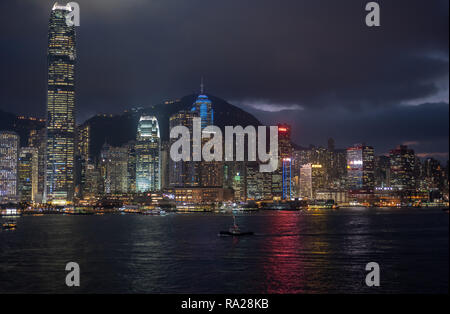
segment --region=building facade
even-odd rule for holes
[[[18,192],[21,202],[32,203],[37,202],[38,198],[38,169],[39,163],[38,149],[30,147],[24,147],[19,150],[18,165]]]
[[[361,194],[373,194],[374,188],[375,187],[374,170],[375,159],[373,147],[359,144],[347,149],[347,180],[348,188],[352,193]]]
[[[14,132],[4,131],[0,131],[0,203],[18,202],[18,157],[20,145],[20,140],[19,135]]]
[[[135,152],[136,152],[136,191],[139,192],[156,191],[160,190],[161,179],[160,176],[160,156],[161,144],[159,124],[155,116],[142,116],[139,121],[138,128]]]
[[[70,5],[63,6],[56,3],[53,8],[50,16],[48,40],[48,54],[47,129],[46,180],[45,201],[53,204],[62,205],[73,202],[74,191],[75,123],[75,65],[76,61],[75,32],[75,27],[66,25],[66,14],[72,10]]]

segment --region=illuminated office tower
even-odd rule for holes
[[[284,158],[292,158],[293,152],[293,150],[291,142],[291,126],[287,124],[279,124],[278,127],[279,156],[281,160]]]
[[[160,175],[161,181],[160,186],[161,190],[163,190],[169,187],[169,167],[171,159],[170,156],[170,147],[169,142],[165,141],[163,141],[161,145],[161,153],[160,157],[161,161]]]
[[[193,140],[191,136],[190,141],[191,153],[190,155],[191,161],[174,161],[169,157],[169,186],[174,187],[196,187],[200,186],[200,170],[201,162],[192,161],[192,156]],[[170,118],[169,124],[171,129],[177,126],[184,126],[188,128],[191,134],[193,134],[193,118],[198,117],[198,113],[194,111],[180,111],[180,112],[173,114]],[[170,142],[171,145],[179,139],[171,139]]]
[[[368,146],[359,144],[354,146],[347,149],[347,174],[348,186],[349,190],[355,193],[368,194],[373,193],[375,183],[374,176],[374,151],[373,147]]]
[[[59,5],[55,3],[50,16],[48,40],[48,83],[47,106],[47,135],[46,178],[45,202],[62,205],[72,202],[74,191],[74,167],[75,133],[75,65],[76,61],[75,38],[75,27],[66,25],[65,15],[72,10],[70,6]]]
[[[293,196],[292,189],[292,157],[293,153],[291,141],[291,129],[290,125],[284,124],[278,124],[278,135],[279,165],[277,170],[272,173],[272,196],[276,199],[289,199]]]
[[[249,162],[246,166],[246,191],[248,200],[272,200],[272,177],[271,173],[261,172],[259,170],[259,165],[253,162]]]
[[[0,203],[16,202],[18,199],[18,156],[20,141],[19,135],[14,132],[4,131],[0,131]]]
[[[292,188],[292,159],[290,158],[283,158],[282,161],[282,198],[288,200],[292,198],[294,194],[292,193],[294,192]]]
[[[137,192],[157,191],[160,190],[160,149],[161,145],[159,125],[155,116],[142,116],[139,121],[138,128],[136,146],[136,188]]]
[[[128,157],[127,164],[128,174],[127,172],[128,180],[128,193],[135,193],[136,191],[136,141],[130,141],[124,146],[127,147],[127,151]]]
[[[320,189],[324,189],[326,184],[326,178],[325,169],[322,165],[318,164],[306,164],[301,167],[300,172],[299,186],[300,190],[299,194],[301,198],[315,199],[317,193]]]
[[[200,185],[203,187],[221,187],[223,184],[223,163],[220,161],[214,161],[208,162],[202,161],[199,167],[200,173]],[[201,87],[201,91],[190,112],[196,113],[201,120],[201,128],[202,130],[206,127],[214,124],[214,111],[212,107],[212,103],[209,99],[204,93],[203,81]],[[205,138],[206,139],[202,139],[202,146],[209,140]]]
[[[390,163],[391,185],[394,188],[398,190],[415,189],[415,164],[416,160],[414,150],[408,148],[407,146],[402,145],[397,148],[390,151]]]
[[[76,183],[79,187],[79,191],[83,192],[83,187],[86,182],[86,174],[87,166],[91,161],[90,156],[91,134],[91,128],[89,124],[84,124],[77,127],[76,138],[76,150],[75,154],[78,162]]]
[[[18,162],[18,192],[21,202],[33,203],[37,201],[38,189],[38,149],[30,147],[25,147],[20,149],[19,153]]]
[[[46,170],[45,166],[46,162],[46,130],[47,129],[43,128],[39,130],[31,130],[29,135],[28,146],[34,148],[38,149],[38,176],[37,189],[37,193],[34,200],[37,204],[42,202],[45,189],[45,176]]]
[[[128,192],[128,147],[113,147],[107,144],[102,146],[101,155],[101,170],[104,183],[103,185],[105,194],[122,194]]]
[[[214,119],[214,111],[212,107],[212,103],[209,99],[204,93],[204,89],[203,80],[201,84],[201,89],[200,93],[191,110],[192,112],[196,112],[201,119],[201,125],[202,129],[209,125],[213,125]]]
[[[299,186],[300,190],[299,194],[301,198],[305,198],[312,199],[312,169],[311,164],[306,164],[301,166],[300,173]]]
[[[224,162],[223,169],[223,187],[228,189],[232,189],[234,192],[234,201],[245,201],[247,197],[246,186],[246,162],[242,161],[230,161],[228,162]]]

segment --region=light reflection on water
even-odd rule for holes
[[[226,230],[232,221],[230,215],[198,214],[179,214],[164,216],[115,215],[95,216],[24,216],[18,220],[18,229],[12,232],[0,231],[0,292],[82,292],[141,293],[337,293],[448,292],[448,214],[436,209],[342,209],[336,212],[275,212],[265,211],[237,216],[241,229],[255,231],[255,236],[242,238],[218,237],[219,230]],[[380,288],[365,288],[365,265],[371,261],[379,262],[382,271]],[[81,288],[69,288],[65,286],[65,264],[70,261],[78,262],[81,268]]]

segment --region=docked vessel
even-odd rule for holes
[[[6,209],[1,211],[1,216],[7,218],[16,218],[21,216],[22,215],[21,211],[15,208],[8,208]]]
[[[3,223],[2,227],[4,228],[2,229],[9,230],[13,230],[17,228],[17,224],[15,223],[10,222],[8,223]]]
[[[227,230],[229,231],[220,231],[219,235],[224,236],[247,236],[254,235],[254,232],[249,231],[245,232],[241,231],[239,227],[236,223],[236,220],[234,215],[233,218],[233,225]]]

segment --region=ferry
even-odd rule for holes
[[[162,216],[166,215],[166,211],[163,210],[159,208],[149,210],[141,211],[140,214],[145,215],[158,215]]]
[[[333,210],[340,208],[335,204],[334,200],[317,200],[308,204],[308,210],[322,210],[335,209]]]
[[[9,223],[3,223],[2,227],[4,228],[2,229],[9,230],[15,230],[17,228],[17,224],[12,222],[7,222]]]
[[[9,218],[17,218],[21,216],[22,215],[21,211],[15,208],[7,208],[1,212],[2,217]]]
[[[125,205],[121,207],[120,206],[119,210],[122,214],[129,213],[138,213],[139,211],[139,206],[137,205]]]
[[[245,232],[241,231],[238,225],[237,225],[235,216],[233,214],[233,225],[227,230],[229,231],[220,231],[219,235],[222,236],[249,236],[254,235],[254,232],[249,231]]]

